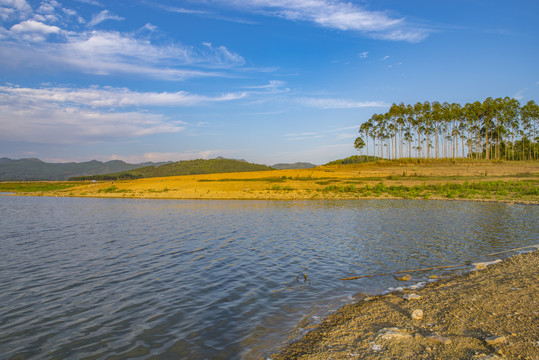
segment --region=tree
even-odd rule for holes
[[[362,155],[362,150],[365,146],[365,142],[361,137],[357,137],[354,143],[354,147],[360,152],[360,155]]]

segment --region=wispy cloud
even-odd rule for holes
[[[88,26],[92,27],[104,21],[109,20],[121,21],[125,20],[124,18],[113,14],[108,10],[103,10],[99,13],[94,15],[91,20],[88,24]]]
[[[365,52],[361,52],[359,55],[360,58],[363,59],[367,58],[369,53],[368,51],[363,51]]]
[[[326,98],[312,98],[307,97],[303,98],[299,98],[295,101],[305,106],[322,109],[346,109],[355,108],[378,107],[386,107],[389,105],[387,103],[379,101],[356,101],[344,99]]]
[[[59,87],[31,88],[6,85],[0,87],[0,141],[17,141],[37,143],[60,144],[86,143],[116,138],[130,138],[162,133],[172,133],[184,130],[187,124],[159,113],[149,111],[147,107],[176,107],[191,106],[239,100],[246,96],[246,93],[229,93],[213,96],[192,94],[185,92],[136,92],[125,88],[93,87],[80,89]]]
[[[183,130],[182,123],[170,121],[160,114],[155,114],[139,112],[108,112],[70,107],[46,106],[42,105],[22,108],[20,102],[14,104],[6,102],[4,97],[0,95],[0,140],[7,141],[52,144],[76,144],[98,142],[106,139],[138,137],[152,134],[177,132]]]
[[[370,37],[388,40],[417,42],[427,38],[429,30],[407,23],[404,18],[393,18],[383,12],[367,10],[353,3],[336,0],[213,0],[227,6],[234,6],[239,9],[258,12],[266,15],[279,17],[294,21],[302,21],[311,22],[324,27],[348,31],[358,31]]]
[[[135,74],[172,81],[182,80],[192,77],[221,77],[226,75],[220,71],[240,68],[245,62],[243,57],[223,46],[214,46],[209,42],[196,47],[179,44],[154,45],[150,40],[133,34],[110,31],[94,31],[73,32],[32,20],[27,20],[14,25],[0,37],[0,64],[10,67],[43,67],[60,66],[64,68],[102,75],[122,73]],[[31,40],[36,43],[30,48],[24,44]],[[56,35],[55,41],[44,41],[52,35]]]
[[[214,102],[221,102],[237,100],[245,97],[247,93],[228,93],[212,97],[211,96],[192,94],[183,91],[175,92],[137,92],[124,88],[117,88],[107,87],[105,88],[93,87],[81,89],[57,87],[39,88],[29,88],[10,86],[0,86],[0,95],[3,95],[5,99],[12,98],[13,100],[22,99],[28,104],[43,103],[55,103],[64,105],[81,106],[96,108],[118,108],[152,106],[172,106],[176,107],[185,106],[191,106]]]
[[[103,160],[122,160],[129,163],[160,162],[169,161],[177,161],[199,159],[209,159],[224,154],[225,151],[219,150],[189,150],[181,153],[173,152],[152,152],[140,154],[136,154],[127,156],[117,155],[112,155]],[[99,156],[95,156],[94,158],[99,158]]]
[[[306,140],[310,140],[320,138],[324,137],[323,136],[323,135],[313,132],[304,132],[306,133],[290,134],[286,134],[285,136],[285,140],[290,141]]]
[[[88,4],[100,7],[104,7],[104,5],[98,1],[96,0],[75,0],[79,2]]]

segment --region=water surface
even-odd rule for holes
[[[49,359],[126,359],[130,358],[189,359],[262,359],[286,340],[301,319],[317,319],[345,303],[357,292],[378,293],[397,283],[389,276],[343,282],[341,277],[459,263],[468,260],[493,260],[483,254],[537,243],[539,207],[490,203],[395,200],[325,201],[204,201],[54,198],[9,196],[0,198],[0,352],[4,358]],[[430,274],[417,274],[416,282],[426,278]]]

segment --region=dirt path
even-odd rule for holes
[[[539,359],[539,250],[530,253],[513,256],[498,264],[488,266],[485,270],[473,271],[464,275],[445,279],[418,290],[407,290],[363,300],[346,306],[327,318],[315,329],[298,342],[290,344],[278,354],[272,355],[271,360],[295,359],[458,359]]]

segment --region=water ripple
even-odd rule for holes
[[[421,201],[273,201],[165,201],[12,197],[0,197],[0,243],[3,249],[0,267],[0,351],[6,358],[37,359],[121,359],[136,358],[258,359],[284,341],[302,317],[315,321],[342,304],[357,292],[379,292],[396,285],[392,276],[345,282],[336,280],[342,277],[456,263],[476,259],[482,254],[536,243],[538,207],[489,203]]]

